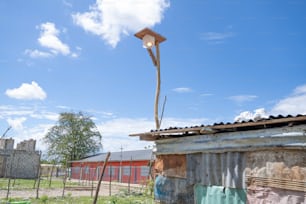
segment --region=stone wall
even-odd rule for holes
[[[0,149],[7,150],[13,150],[14,148],[14,140],[12,138],[8,139],[6,139],[0,138]]]
[[[16,150],[20,150],[31,151],[35,151],[36,141],[36,140],[31,139],[29,140],[25,140],[17,144],[17,146]]]
[[[15,150],[8,159],[7,161],[6,170],[6,177],[14,178],[33,179],[38,177],[40,160],[40,155],[36,152],[33,151],[31,152],[23,150]]]
[[[37,178],[38,177],[40,161],[40,153],[35,150],[36,141],[32,139],[23,141],[17,145],[17,149],[14,149],[14,139],[0,139],[0,177],[20,178],[29,179]]]
[[[306,151],[302,149],[302,150],[263,151],[261,151],[248,153],[247,165],[245,171],[248,189],[247,193],[248,203],[277,203],[281,204],[294,203],[306,203],[305,191],[306,175]]]

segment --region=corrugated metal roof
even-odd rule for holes
[[[146,140],[151,141],[163,139],[168,138],[180,137],[196,135],[201,135],[217,133],[228,132],[234,132],[243,131],[264,129],[278,127],[289,126],[293,126],[302,124],[306,124],[306,115],[298,115],[294,116],[290,115],[285,116],[280,115],[276,116],[270,116],[267,118],[260,118],[255,120],[251,120],[239,122],[229,123],[215,123],[212,125],[205,125],[186,127],[170,127],[166,129],[154,130],[149,131],[151,132],[142,133],[130,134],[130,136],[139,136],[141,140]]]
[[[111,152],[111,155],[109,161],[129,161],[133,160],[134,161],[138,161],[151,160],[152,154],[152,150],[150,149],[146,149],[148,150],[137,150],[129,151],[115,152]],[[100,154],[99,154],[92,156],[76,161],[71,161],[74,162],[104,162],[106,157],[107,153],[102,153]]]

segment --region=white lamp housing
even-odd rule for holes
[[[142,38],[143,42],[143,47],[146,48],[152,48],[155,44],[155,37],[151,35],[147,34]]]

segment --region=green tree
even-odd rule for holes
[[[47,154],[49,159],[56,160],[64,164],[67,161],[77,160],[82,158],[90,154],[93,154],[102,149],[101,141],[102,137],[91,117],[81,112],[77,113],[69,112],[65,112],[60,114],[57,124],[53,126],[45,136],[44,139],[45,143],[48,145]]]

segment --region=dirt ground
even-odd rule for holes
[[[111,191],[108,184],[102,183],[100,188],[99,195],[100,196],[105,196],[114,195],[118,194],[123,191],[128,191],[128,187],[127,184],[116,184],[111,186]],[[66,196],[69,195],[74,197],[95,195],[95,188],[93,191],[88,187],[79,187],[77,188],[69,189],[65,189],[64,195]],[[36,197],[36,189],[25,189],[23,190],[10,190],[8,198],[24,198],[24,199]],[[38,197],[45,195],[49,197],[59,197],[63,195],[63,189],[61,188],[56,188],[52,189],[39,189]],[[131,185],[130,187],[130,191],[133,192],[139,192],[142,190],[142,186],[138,185]],[[7,190],[0,190],[0,199],[5,199],[7,196]]]

